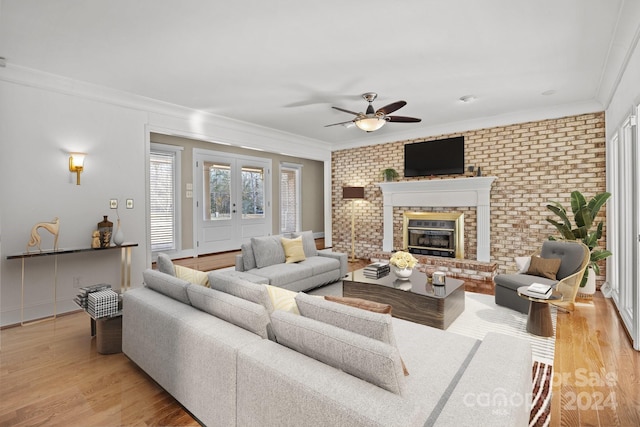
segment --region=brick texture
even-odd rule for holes
[[[471,131],[388,143],[337,151],[332,154],[332,237],[334,250],[351,253],[351,202],[342,199],[342,186],[365,186],[365,200],[355,202],[356,256],[360,258],[371,258],[382,250],[383,224],[382,192],[377,184],[382,181],[381,170],[388,167],[396,169],[404,181],[457,178],[462,176],[452,176],[403,178],[405,144],[464,135],[465,139],[465,164],[481,168],[483,176],[496,176],[491,193],[491,261],[497,265],[497,273],[516,271],[513,257],[530,255],[551,235],[558,236],[554,227],[544,219],[553,215],[545,206],[550,201],[557,201],[570,210],[570,192],[579,190],[588,198],[606,189],[605,174],[605,114],[601,112]],[[465,213],[465,259],[476,260],[476,211],[474,207],[443,208],[434,209],[409,207],[394,208],[394,247],[402,250],[402,211],[452,211]],[[598,285],[604,281],[605,266],[602,262]],[[599,246],[606,247],[606,230]],[[604,220],[605,210],[597,220]]]

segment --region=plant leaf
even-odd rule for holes
[[[556,204],[548,205],[546,207],[558,216],[562,220],[564,224],[567,229],[571,229],[571,223],[569,219],[566,214],[566,210],[560,205],[555,202],[551,202]]]
[[[592,216],[590,211],[587,206],[583,206],[576,212],[575,210],[575,222],[578,227],[588,230],[591,226],[593,222]]]
[[[555,226],[565,240],[575,240],[575,237],[573,233],[570,228],[566,226],[566,225],[556,221],[549,218],[545,219],[550,223]]]
[[[571,193],[571,205],[572,211],[576,216],[578,212],[578,211],[585,207],[587,203],[584,197],[580,192],[576,190]]]
[[[601,208],[612,195],[608,192],[604,192],[596,195],[589,201],[588,206],[592,216],[592,221],[596,217],[598,213]]]
[[[612,252],[608,250],[593,250],[591,253],[590,257],[590,261],[594,263],[607,258],[608,257],[612,255]]]

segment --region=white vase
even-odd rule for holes
[[[116,231],[113,236],[113,242],[118,246],[120,246],[124,241],[124,236],[121,228],[120,219],[118,219],[117,222],[117,226]]]
[[[596,290],[596,275],[592,268],[588,266],[587,273],[587,278],[585,286],[578,289],[578,296],[582,298],[588,299],[592,298]]]
[[[393,266],[393,272],[399,280],[408,280],[411,275],[413,271],[413,269],[409,268],[404,268],[402,269],[395,266]]]

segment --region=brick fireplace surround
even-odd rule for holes
[[[380,186],[382,169],[392,167],[403,176],[404,144],[458,136],[465,136],[465,166],[480,167],[485,176],[497,177],[491,186],[490,203],[490,257],[488,262],[478,261],[478,234],[476,228],[477,216],[476,209],[466,206],[423,208],[419,206],[392,207],[393,235],[391,244],[393,249],[402,249],[402,212],[406,210],[464,213],[465,229],[465,260],[446,259],[435,257],[418,257],[422,263],[438,266],[456,275],[466,275],[488,286],[494,274],[515,271],[514,257],[530,255],[551,235],[557,234],[554,228],[544,220],[551,214],[546,208],[547,201],[557,201],[568,207],[571,190],[581,190],[587,197],[606,190],[605,173],[605,147],[604,112],[595,113],[439,135],[334,151],[332,155],[332,244],[335,251],[350,252],[351,244],[350,205],[340,197],[342,186],[365,186],[365,200],[356,202],[356,258],[387,259],[391,251],[383,250],[385,210]],[[459,176],[439,176],[441,177],[400,178],[399,183],[445,179],[464,179]],[[603,264],[598,282],[602,284],[605,269]],[[606,245],[606,231],[599,245]],[[598,220],[606,220],[603,209]]]

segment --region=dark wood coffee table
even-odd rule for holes
[[[366,278],[362,269],[351,272],[343,281],[343,296],[361,298],[392,305],[392,316],[445,330],[464,310],[465,300],[464,281],[448,277],[446,279],[445,286],[437,287],[427,282],[427,277],[425,273],[414,270],[409,280],[398,280],[393,273],[379,279]]]

